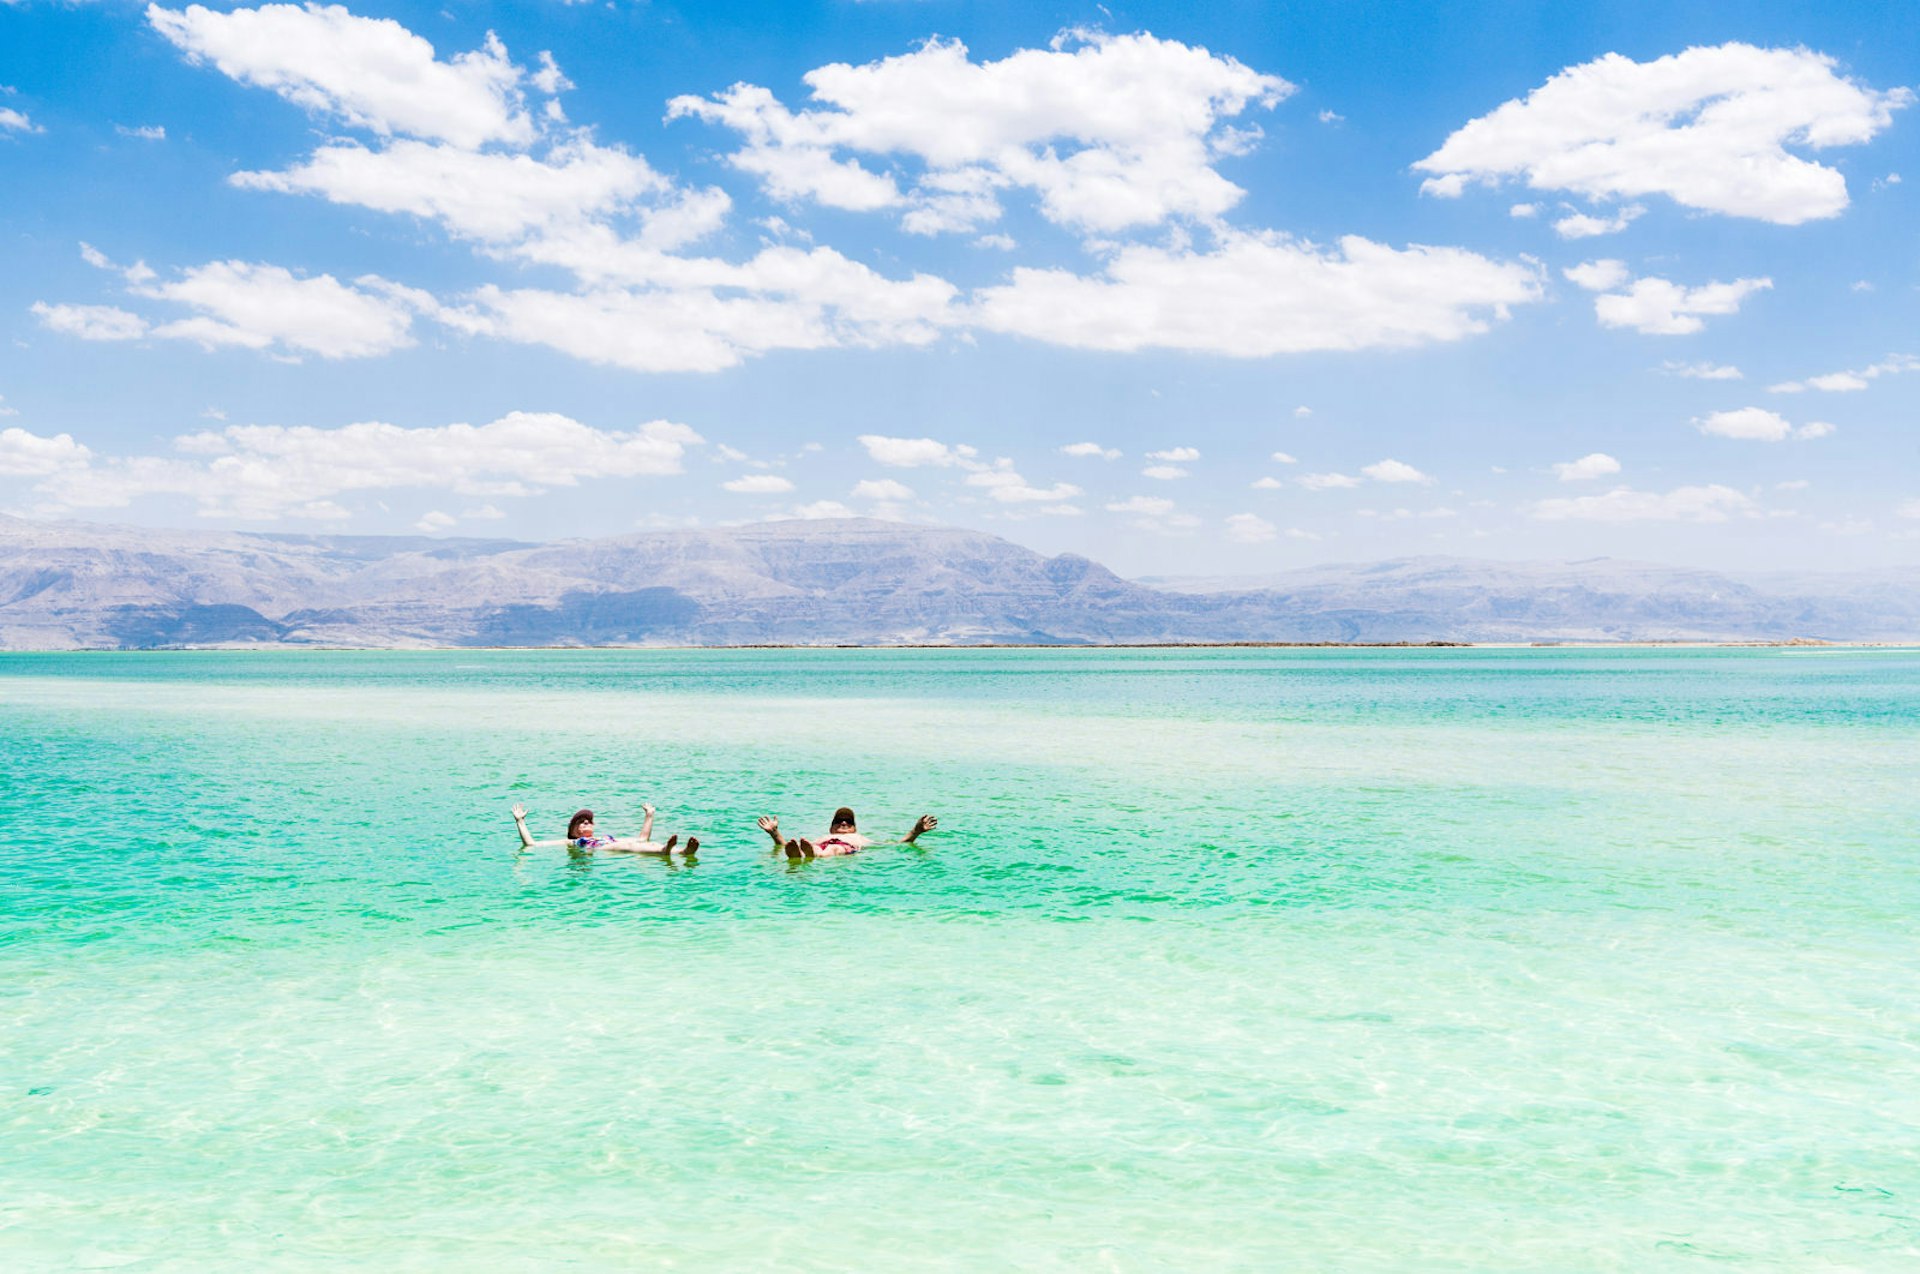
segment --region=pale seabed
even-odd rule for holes
[[[1920,1253],[1920,654],[1912,651],[692,651],[0,655],[0,1265],[20,1269],[391,1268],[1913,1270]],[[608,829],[636,828],[642,799],[707,845],[698,863],[517,850],[506,808],[519,799],[543,836],[588,803]],[[764,811],[805,832],[846,800],[873,834],[941,816],[923,847],[789,866],[751,824]]]

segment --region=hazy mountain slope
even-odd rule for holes
[[[1259,579],[1129,581],[1082,557],[1048,557],[982,532],[864,520],[772,523],[539,544],[501,540],[167,532],[77,523],[35,523],[0,517],[0,648],[41,649],[268,643],[353,645],[858,643],[1024,641],[1050,643],[1231,640],[1357,641],[1772,638],[1905,639],[1920,636],[1920,571],[1740,580],[1716,573],[1629,562],[1505,563],[1439,558],[1305,569]]]

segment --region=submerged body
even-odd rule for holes
[[[565,839],[539,842],[533,838],[525,824],[526,810],[523,805],[515,805],[512,812],[523,849],[545,846],[565,846],[569,849],[670,855],[680,840],[678,834],[670,835],[665,842],[656,842],[651,839],[655,810],[651,804],[643,804],[644,818],[641,833],[637,838],[597,834],[593,811],[583,809],[577,812],[569,822]],[[698,851],[698,837],[688,837],[682,856],[692,856]]]
[[[853,811],[848,807],[840,807],[831,818],[829,833],[816,841],[806,838],[782,838],[777,816],[762,816],[756,824],[774,840],[774,855],[783,853],[790,859],[852,855],[877,843],[897,844],[913,844],[921,834],[936,827],[938,819],[931,815],[923,815],[905,836],[896,841],[876,842],[859,832]]]

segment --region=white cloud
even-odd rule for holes
[[[1201,454],[1198,449],[1188,446],[1178,446],[1145,454],[1147,459],[1177,463],[1190,462],[1199,459]]]
[[[1077,457],[1096,457],[1111,461],[1119,458],[1123,454],[1119,449],[1105,448],[1094,442],[1082,442],[1058,447],[1059,454]]]
[[[1832,423],[1823,421],[1810,421],[1796,428],[1793,435],[1796,440],[1811,440],[1829,436],[1836,432],[1837,427]]]
[[[505,47],[490,32],[481,48],[441,62],[429,42],[392,20],[359,17],[340,6],[269,4],[221,13],[194,4],[179,12],[150,4],[145,15],[155,30],[197,62],[210,62],[231,79],[267,89],[312,112],[329,114],[382,136],[399,133],[473,148],[491,142],[526,143],[535,131],[522,102],[522,70],[509,60]]]
[[[1277,536],[1277,528],[1270,521],[1250,513],[1228,515],[1225,520],[1227,539],[1243,543],[1258,543],[1274,540]]]
[[[975,297],[975,320],[984,328],[1078,348],[1117,351],[1162,348],[1202,351],[1249,358],[1294,352],[1412,346],[1486,331],[1490,319],[1505,318],[1509,306],[1533,300],[1540,294],[1538,273],[1529,265],[1496,262],[1461,249],[1413,246],[1401,251],[1354,236],[1345,237],[1335,251],[1277,234],[1247,235],[1223,232],[1214,252],[1134,245],[1113,252],[1103,276],[1086,277],[1058,269],[1016,268],[1009,284],[983,289]]]
[[[1720,484],[1682,486],[1666,493],[1644,492],[1621,486],[1601,495],[1548,499],[1537,502],[1528,510],[1533,517],[1546,520],[1722,522],[1732,515],[1746,513],[1754,507],[1750,497]]]
[[[31,133],[44,131],[33,123],[26,114],[10,108],[0,107],[0,130],[7,130]]]
[[[583,479],[667,475],[681,472],[686,449],[703,441],[686,425],[656,420],[631,431],[604,431],[553,413],[512,413],[483,426],[463,424],[411,429],[380,422],[363,422],[332,429],[297,426],[238,425],[210,434],[188,435],[181,450],[204,458],[188,460],[148,456],[95,459],[84,469],[84,481],[50,480],[39,488],[54,508],[112,508],[149,495],[180,495],[195,499],[203,515],[268,521],[286,516],[339,517],[343,513],[331,499],[348,492],[427,488],[481,497],[526,496],[546,488],[575,486]],[[226,445],[217,452],[210,442],[216,438]]]
[[[1517,203],[1510,206],[1509,211],[1509,217],[1516,219],[1529,219],[1537,217],[1541,209],[1538,203]]]
[[[1388,483],[1414,483],[1427,484],[1433,481],[1431,477],[1408,464],[1392,459],[1384,459],[1378,462],[1363,467],[1361,473],[1376,481]]]
[[[1885,359],[1858,370],[1841,371],[1810,377],[1803,381],[1789,381],[1769,386],[1768,391],[1774,393],[1798,393],[1810,389],[1828,392],[1857,392],[1867,389],[1873,381],[1882,377],[1920,370],[1920,357],[1906,354],[1890,354]]]
[[[839,501],[823,500],[796,507],[793,511],[795,516],[807,520],[817,520],[851,518],[859,515],[852,509]]]
[[[1189,476],[1189,471],[1181,466],[1163,464],[1146,467],[1141,470],[1142,476],[1158,480],[1176,480]]]
[[[1721,365],[1705,362],[1687,364],[1674,361],[1662,363],[1662,370],[1669,374],[1684,378],[1708,380],[1741,380],[1743,376],[1739,368],[1731,365]]]
[[[1173,511],[1176,506],[1174,500],[1158,497],[1136,496],[1122,501],[1111,503],[1104,506],[1108,512],[1139,514],[1149,516],[1160,516]]]
[[[581,136],[550,147],[543,158],[400,138],[375,151],[352,141],[330,142],[285,171],[241,171],[229,178],[239,188],[321,196],[330,202],[438,220],[459,236],[488,243],[511,243],[533,233],[549,233],[597,219],[639,212],[644,200],[655,200],[639,239],[650,246],[668,247],[712,229],[731,205],[722,191],[699,192],[695,203],[667,198],[673,187],[641,158],[619,147],[602,147]]]
[[[1569,280],[1585,290],[1600,292],[1610,291],[1627,283],[1632,276],[1624,262],[1616,259],[1598,259],[1563,269],[1562,274]]]
[[[1740,409],[1717,411],[1693,422],[1702,433],[1732,439],[1773,442],[1783,441],[1792,435],[1793,428],[1790,422],[1775,412],[1757,407],[1748,407]]]
[[[1031,485],[1003,460],[994,469],[972,472],[965,480],[967,485],[985,488],[990,499],[1004,503],[1056,503],[1082,494],[1079,487],[1065,483],[1058,483],[1048,488],[1038,488]]]
[[[951,446],[929,438],[910,439],[876,435],[860,435],[858,440],[873,460],[885,466],[906,468],[925,467],[976,466],[977,449],[964,445]]]
[[[429,534],[446,530],[457,524],[457,518],[442,511],[434,510],[425,514],[414,524],[416,529]]]
[[[471,520],[501,520],[507,516],[505,512],[489,502],[477,507],[464,510],[461,516]]]
[[[113,306],[35,303],[29,309],[49,330],[91,341],[119,341],[139,339],[147,334],[147,324],[140,316]]]
[[[1264,476],[1249,484],[1253,489],[1262,490],[1276,490],[1284,488],[1285,484],[1282,480],[1272,476]]]
[[[1298,480],[1300,485],[1309,490],[1351,489],[1361,485],[1361,479],[1349,475],[1338,473],[1314,473],[1304,475]]]
[[[116,125],[115,130],[119,135],[133,139],[156,141],[165,140],[166,134],[164,126],[158,125],[126,126]]]
[[[1274,462],[1286,465],[1291,465],[1299,463],[1293,455],[1283,451],[1276,451],[1271,454],[1271,458]]]
[[[786,478],[770,474],[756,474],[744,476],[722,483],[722,488],[731,493],[757,495],[780,494],[794,491],[794,484]]]
[[[1788,152],[1787,145],[1812,150],[1866,142],[1891,123],[1891,112],[1913,100],[1909,89],[1878,92],[1835,73],[1833,59],[1806,49],[1769,49],[1730,42],[1716,47],[1696,47],[1642,64],[1615,53],[1561,71],[1523,99],[1512,100],[1459,129],[1415,168],[1434,175],[1422,189],[1443,196],[1459,195],[1469,179],[1493,184],[1506,177],[1523,177],[1532,189],[1572,191],[1596,199],[1664,194],[1686,207],[1786,224],[1835,216],[1848,205],[1841,172]]]
[[[1645,334],[1679,335],[1697,332],[1704,326],[1703,317],[1736,313],[1746,295],[1773,287],[1769,278],[1746,278],[1727,283],[1714,282],[1692,289],[1655,276],[1635,280],[1625,292],[1601,294],[1595,298],[1595,314],[1603,327],[1628,327]]]
[[[966,231],[999,218],[999,191],[1017,187],[1035,192],[1044,216],[1060,224],[1105,231],[1158,223],[1171,216],[1215,219],[1240,199],[1242,192],[1213,169],[1214,157],[1243,149],[1255,134],[1224,125],[1252,105],[1271,106],[1294,90],[1287,82],[1198,48],[1148,36],[1069,31],[1049,49],[1022,49],[999,61],[975,63],[958,41],[934,39],[912,52],[857,66],[832,63],[803,76],[817,107],[794,112],[762,87],[742,83],[710,98],[683,95],[669,102],[669,117],[698,117],[741,132],[747,144],[731,158],[736,166],[761,178],[772,195],[855,210],[902,208],[910,232]],[[860,163],[861,156],[882,162],[910,161],[916,171],[876,172]]]
[[[1554,463],[1551,467],[1562,482],[1593,480],[1601,477],[1619,473],[1622,467],[1617,460],[1607,454],[1595,452],[1571,462]]]
[[[1645,213],[1644,207],[1639,205],[1627,205],[1611,216],[1602,217],[1581,213],[1571,214],[1553,222],[1553,229],[1560,238],[1569,240],[1594,237],[1618,232]]]
[[[858,482],[850,493],[854,498],[886,502],[899,502],[912,498],[914,492],[904,484],[892,479],[871,479]]]
[[[17,427],[10,427],[0,431],[0,475],[41,477],[86,466],[92,453],[66,433],[45,437]]]
[[[196,341],[207,347],[232,345],[257,350],[279,349],[334,359],[375,356],[412,345],[411,324],[415,310],[436,308],[431,298],[374,276],[363,276],[351,287],[326,274],[302,278],[281,267],[226,260],[187,270],[177,280],[135,288],[137,295],[180,303],[199,311],[196,316],[154,326],[153,336]]]

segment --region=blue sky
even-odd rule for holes
[[[0,325],[0,512],[169,526],[551,538],[795,516],[871,515],[980,527],[1047,551],[1079,550],[1126,572],[1235,573],[1392,556],[1633,557],[1737,568],[1867,567],[1920,560],[1920,243],[1914,211],[1920,58],[1900,5],[1445,4],[979,5],[903,0],[816,4],[157,5],[0,0]]]

